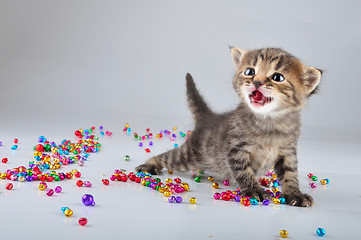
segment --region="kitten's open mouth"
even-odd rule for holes
[[[265,95],[261,92],[257,90],[254,90],[250,95],[249,93],[249,97],[252,105],[253,103],[256,106],[263,106],[267,103],[269,103],[274,99],[271,97],[263,96]]]

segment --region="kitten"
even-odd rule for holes
[[[198,91],[190,74],[186,75],[188,104],[192,112],[195,123],[195,128],[187,141],[181,146],[154,157],[136,168],[137,171],[147,171],[152,174],[160,174],[164,167],[173,170],[186,171],[194,169],[205,169],[218,174],[226,179],[233,179],[240,188],[242,196],[254,197],[261,201],[271,196],[257,183],[257,175],[274,165],[275,170],[282,185],[282,194],[289,205],[306,207],[313,205],[314,201],[311,196],[303,193],[299,190],[297,167],[297,142],[299,137],[301,124],[300,112],[309,96],[316,92],[321,78],[321,71],[315,68],[306,66],[293,56],[280,48],[268,48],[245,51],[238,48],[231,48],[231,55],[236,71],[233,81],[233,86],[242,101],[235,110],[222,114],[214,113],[208,106]]]

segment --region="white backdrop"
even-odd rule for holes
[[[109,1],[8,1],[0,0],[0,93],[1,131],[22,125],[42,127],[54,125],[75,124],[79,127],[100,124],[118,126],[126,122],[139,121],[144,127],[153,126],[164,118],[164,124],[192,124],[185,100],[185,74],[190,71],[204,96],[214,109],[221,111],[232,109],[239,102],[231,86],[231,81],[234,71],[229,55],[228,44],[246,49],[273,46],[282,47],[308,64],[325,70],[320,94],[313,97],[304,112],[304,135],[307,139],[360,140],[361,129],[359,125],[361,118],[358,91],[361,86],[358,71],[361,67],[359,59],[361,38],[360,15],[361,2],[310,1]]]

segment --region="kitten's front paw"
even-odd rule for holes
[[[140,165],[139,166],[135,168],[136,172],[147,172],[153,175],[160,175],[161,173],[161,169],[159,169],[156,165],[147,163]]]
[[[247,189],[241,192],[241,195],[244,197],[248,196],[249,197],[254,198],[261,202],[266,199],[270,199],[272,198],[271,194],[265,191],[261,188],[253,188],[251,189]]]
[[[313,205],[314,203],[314,201],[312,197],[307,194],[306,194],[299,192],[293,192],[289,193],[285,193],[280,196],[285,198],[287,203],[292,206],[308,207]]]

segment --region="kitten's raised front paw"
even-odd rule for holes
[[[153,175],[160,175],[161,173],[161,169],[159,169],[156,165],[148,163],[144,163],[146,164],[139,165],[139,166],[135,168],[136,172],[147,172]]]
[[[314,201],[312,197],[307,194],[306,194],[299,192],[294,192],[290,193],[287,193],[280,195],[285,198],[287,203],[292,206],[308,207],[313,205],[314,203]]]
[[[270,199],[272,198],[271,194],[265,191],[261,188],[256,188],[254,189],[247,189],[241,192],[241,195],[244,197],[248,196],[249,197],[254,198],[261,202],[266,199]]]

